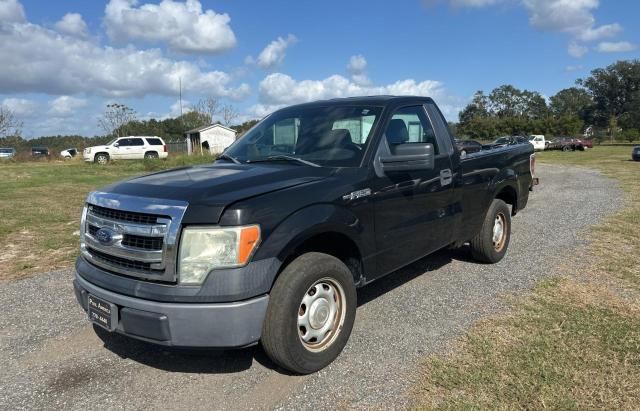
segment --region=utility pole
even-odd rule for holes
[[[182,120],[183,111],[182,102],[182,90],[181,81],[181,77],[179,77],[179,96],[180,114]]]

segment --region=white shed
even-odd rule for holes
[[[207,151],[211,154],[220,153],[235,141],[237,132],[229,127],[226,127],[220,124],[214,124],[197,128],[185,132],[185,137],[187,144],[187,151],[189,155],[196,153],[206,153]]]

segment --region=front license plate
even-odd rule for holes
[[[88,315],[90,321],[110,331],[114,330],[117,323],[117,307],[113,304],[89,294],[88,299]]]

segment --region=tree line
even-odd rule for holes
[[[473,99],[459,114],[459,123],[454,125],[457,136],[482,140],[489,140],[502,135],[520,135],[543,134],[549,136],[579,136],[586,134],[600,141],[606,138],[632,141],[640,138],[640,60],[617,61],[607,67],[593,70],[590,76],[576,80],[576,86],[561,90],[547,100],[537,91],[521,90],[511,85],[502,85],[485,94],[481,89],[475,93]]]

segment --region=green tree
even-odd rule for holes
[[[618,117],[623,117],[628,111],[630,107],[635,107],[634,103],[638,98],[638,93],[640,90],[640,60],[629,60],[627,61],[619,61],[605,68],[599,68],[592,71],[590,76],[584,79],[578,79],[577,83],[587,89],[593,100],[593,104],[594,108],[593,113],[594,122],[601,126],[609,126],[614,117],[617,124]],[[612,138],[615,131],[613,129]]]
[[[585,120],[590,106],[592,105],[592,100],[590,94],[585,89],[574,87],[569,87],[560,91],[550,98],[550,105],[549,107],[552,114],[556,116],[572,116],[581,118]]]

